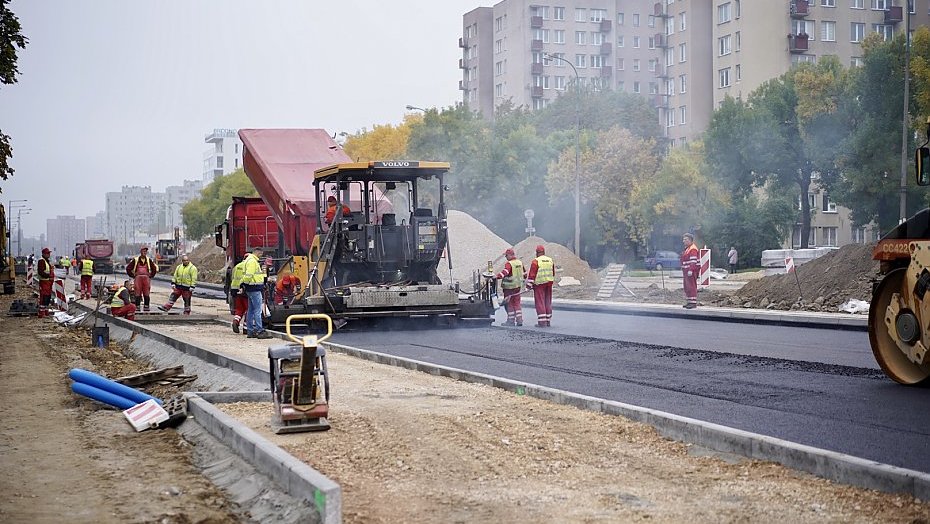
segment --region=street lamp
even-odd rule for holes
[[[7,211],[8,215],[7,220],[8,221],[7,228],[8,232],[12,229],[12,214],[14,209],[21,207],[26,207],[24,203],[28,202],[28,199],[21,199],[19,200],[8,200],[8,207]],[[13,204],[15,203],[22,203],[15,206]]]
[[[25,212],[26,215],[33,209],[29,208],[20,208],[17,213],[17,256],[21,256],[21,241],[22,237],[21,228],[21,215]]]
[[[579,168],[580,160],[580,108],[581,98],[578,89],[580,86],[580,81],[577,69],[570,61],[566,60],[560,56],[543,53],[544,60],[558,60],[570,66],[575,76],[576,101],[575,146],[574,187],[574,251],[576,255],[580,257],[580,172]]]
[[[406,110],[410,111],[417,110],[422,112],[424,113],[428,112],[425,109],[418,107],[410,105],[406,105]]]

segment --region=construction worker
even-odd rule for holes
[[[333,221],[337,212],[337,202],[336,197],[331,195],[327,200],[327,211],[325,215],[325,224],[330,225]],[[342,217],[344,218],[351,214],[351,210],[347,205],[343,204],[342,207]]]
[[[148,247],[144,245],[140,248],[140,254],[128,262],[126,270],[127,274],[134,279],[135,299],[135,305],[137,310],[141,302],[144,305],[142,310],[146,312],[150,311],[150,301],[151,279],[158,271],[158,267],[154,259],[148,257]]]
[[[260,261],[264,250],[260,247],[255,247],[252,252],[246,256],[240,288],[245,292],[248,298],[248,308],[246,316],[246,327],[249,338],[267,339],[272,337],[264,331],[262,318],[263,298],[265,283],[265,272]]]
[[[111,310],[111,314],[115,317],[121,317],[130,320],[134,320],[137,307],[133,302],[132,294],[133,288],[133,282],[130,280],[125,280],[123,285],[110,297],[109,302]]]
[[[230,293],[232,298],[233,316],[232,329],[234,333],[240,333],[240,325],[243,315],[245,315],[248,309],[248,299],[245,293],[240,288],[245,269],[245,261],[244,259],[234,266],[231,276]],[[243,332],[247,332],[246,328]]]
[[[54,264],[51,260],[51,252],[49,248],[43,248],[41,253],[42,255],[38,262],[37,272],[39,281],[39,304],[38,317],[43,318],[48,316],[48,310],[51,300],[53,283],[55,276],[55,271]]]
[[[196,266],[191,263],[188,255],[182,256],[182,263],[176,267],[172,280],[173,290],[167,302],[163,306],[159,306],[159,309],[166,312],[171,310],[174,304],[179,297],[183,298],[184,304],[184,314],[188,316],[191,312],[191,305],[192,293],[197,283],[198,273]]]
[[[86,258],[80,260],[80,289],[81,299],[88,299],[92,297],[93,292],[92,285],[94,270],[94,263],[92,259]]]
[[[292,275],[289,271],[285,271],[281,277],[277,281],[275,287],[275,303],[288,305],[292,304],[295,296],[300,290],[300,281],[296,276]]]
[[[531,265],[526,281],[527,289],[533,289],[537,321],[536,327],[550,327],[552,312],[552,288],[555,276],[555,266],[553,260],[545,254],[545,247],[541,245],[536,245],[536,256]]]
[[[78,259],[75,257],[76,258],[71,258],[69,259],[69,263],[71,270],[72,274],[76,275],[76,277],[79,273],[78,263]]]
[[[682,237],[682,241],[684,248],[680,258],[683,280],[683,286],[686,302],[683,307],[687,309],[692,309],[697,307],[697,281],[700,264],[700,260],[699,251],[693,242],[694,236],[690,233],[685,233]]]
[[[507,312],[507,321],[502,325],[515,326],[523,326],[523,317],[521,303],[521,293],[524,282],[524,267],[522,261],[517,258],[513,249],[509,247],[504,254],[507,260],[502,271],[497,274],[496,278],[501,281],[501,286],[503,290],[505,311]]]

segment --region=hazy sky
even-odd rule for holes
[[[487,3],[474,0],[251,0],[144,1],[140,0],[13,0],[9,6],[19,18],[30,45],[19,55],[19,83],[0,87],[0,128],[13,139],[15,177],[0,184],[2,201],[28,198],[31,214],[23,216],[23,235],[33,236],[46,231],[45,219],[59,215],[89,216],[105,208],[105,191],[119,191],[122,185],[149,185],[155,191],[201,177],[205,135],[214,128],[309,127],[352,133],[375,124],[400,123],[407,104],[426,108],[449,106],[461,99],[458,40],[464,13]]]

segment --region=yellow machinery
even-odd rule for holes
[[[13,294],[15,291],[15,261],[9,249],[9,237],[10,233],[7,229],[7,219],[5,213],[5,208],[0,203],[0,285],[4,294]]]
[[[329,383],[325,348],[319,345],[332,335],[333,323],[331,318],[324,314],[300,314],[289,316],[286,320],[285,329],[287,336],[293,343],[272,347],[268,351],[274,410],[272,429],[276,434],[312,431],[322,431],[331,428],[328,421]],[[324,321],[326,325],[326,334],[321,337],[314,335],[295,336],[292,332],[291,324],[293,320]],[[302,325],[300,329],[306,329],[306,325]]]

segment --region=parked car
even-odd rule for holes
[[[672,251],[658,251],[645,257],[645,268],[649,270],[656,270],[681,269],[679,254]]]

